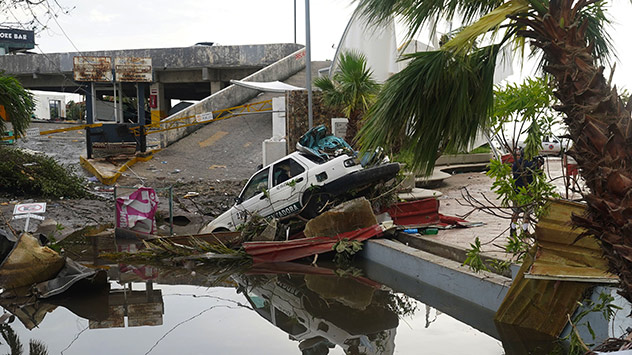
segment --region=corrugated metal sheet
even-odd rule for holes
[[[556,200],[551,202],[546,216],[542,217],[536,227],[537,250],[534,262],[525,275],[526,278],[532,278],[604,283],[617,283],[619,278],[608,272],[607,262],[602,256],[602,251],[596,240],[592,237],[587,236],[577,240],[578,236],[585,230],[578,228],[573,228],[570,223],[571,215],[584,213],[584,205],[570,201]]]
[[[584,205],[572,202],[556,200],[551,201],[547,215],[541,218],[536,228],[537,244],[525,258],[518,274],[496,314],[495,318],[498,322],[535,330],[556,337],[561,333],[567,322],[567,314],[573,314],[585,291],[597,283],[616,283],[617,277],[607,272],[607,263],[602,257],[601,249],[595,239],[588,237],[576,240],[583,230],[573,228],[570,223],[571,214],[583,214]]]
[[[580,282],[528,279],[524,278],[524,273],[530,266],[532,262],[531,256],[527,256],[517,276],[514,280],[505,298],[496,313],[495,318],[497,322],[534,330],[555,337],[559,336],[567,323],[567,314],[573,314],[578,305],[577,302],[592,284]]]
[[[242,244],[245,250],[253,259],[253,263],[276,262],[280,262],[296,260],[304,257],[327,252],[332,251],[333,246],[340,240],[345,239],[352,241],[362,241],[374,237],[379,236],[383,233],[383,229],[379,225],[375,225],[354,231],[342,233],[334,237],[317,237],[283,241],[270,241],[246,242]]]

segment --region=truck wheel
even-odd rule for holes
[[[212,233],[222,232],[226,232],[230,231],[228,229],[223,227],[219,227],[219,228],[214,229]]]
[[[322,213],[324,208],[332,197],[329,194],[318,189],[306,193],[303,198],[303,205],[305,206],[300,215],[306,218],[311,219],[317,216]]]

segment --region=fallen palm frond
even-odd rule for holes
[[[230,249],[221,242],[215,243],[209,243],[197,238],[191,238],[188,245],[178,244],[165,239],[158,239],[150,241],[143,241],[145,249],[139,251],[134,253],[127,253],[123,252],[117,253],[105,253],[98,255],[102,258],[117,261],[158,261],[162,262],[175,261],[205,259],[231,259],[242,260],[248,258],[247,254],[241,250]]]

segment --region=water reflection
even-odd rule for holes
[[[372,354],[417,353],[419,349],[435,354],[447,354],[463,352],[474,346],[491,354],[502,354],[499,342],[473,329],[463,325],[435,307],[426,306],[400,293],[393,292],[388,284],[397,278],[391,273],[379,284],[366,267],[342,270],[319,263],[319,267],[293,263],[249,266],[242,263],[197,264],[193,262],[177,267],[109,263],[96,259],[96,252],[88,256],[83,250],[96,251],[95,242],[76,246],[75,256],[107,270],[109,281],[107,288],[96,290],[73,289],[58,296],[39,300],[30,296],[0,300],[0,304],[6,312],[0,319],[4,326],[10,327],[24,343],[34,338],[46,344],[50,354],[156,354],[191,353],[250,354],[258,353],[339,354]],[[133,249],[132,245],[108,244],[109,250]],[[6,341],[0,348],[0,352],[6,351]]]
[[[341,277],[328,269],[316,269],[312,272],[304,274],[251,275],[247,274],[234,277],[239,282],[239,288],[255,311],[273,325],[287,333],[291,339],[297,341],[302,354],[328,354],[330,349],[338,345],[348,354],[393,354],[395,346],[394,341],[399,320],[393,309],[396,305],[393,298],[398,297],[382,289],[383,286],[363,277]]]

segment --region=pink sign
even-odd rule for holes
[[[116,226],[118,227],[146,233],[154,233],[156,230],[155,213],[157,209],[158,202],[158,198],[155,192],[152,188],[141,187],[127,196],[118,197],[116,201],[116,211],[117,215]]]

